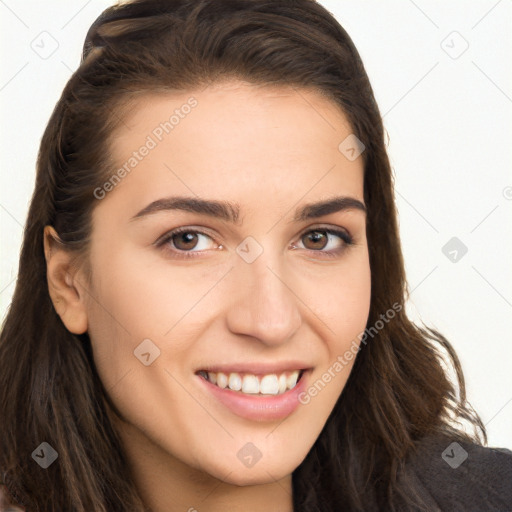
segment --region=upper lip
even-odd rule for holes
[[[221,372],[226,374],[233,373],[242,373],[258,375],[279,374],[287,371],[302,370],[306,370],[312,368],[309,364],[297,361],[288,361],[279,363],[271,362],[243,362],[206,365],[197,368],[196,373],[200,371],[205,371],[215,373]]]

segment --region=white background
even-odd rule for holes
[[[416,319],[439,329],[454,344],[464,368],[469,399],[488,427],[489,445],[512,448],[512,212],[512,30],[512,3],[508,0],[455,1],[399,0],[321,0],[350,34],[362,57],[382,113],[389,138],[389,151],[396,178],[396,196],[404,254],[411,293],[409,312]],[[2,61],[0,76],[1,125],[0,224],[0,317],[4,317],[14,289],[23,227],[34,184],[36,154],[43,130],[70,74],[79,64],[81,49],[88,27],[111,2],[106,0],[38,1],[0,0],[0,26]],[[444,245],[456,236],[469,250],[454,263],[441,252]]]

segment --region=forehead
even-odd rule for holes
[[[238,82],[226,82],[213,85],[202,90],[144,94],[133,102],[121,125],[109,142],[114,171],[124,167],[123,178],[111,194],[110,200],[130,197],[133,208],[165,195],[185,194],[233,200],[249,208],[269,205],[289,207],[306,197],[311,199],[339,193],[363,199],[363,158],[347,158],[343,143],[352,135],[350,124],[338,105],[314,91],[286,86],[259,86]]]

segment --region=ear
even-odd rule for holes
[[[76,256],[72,251],[67,250],[52,226],[44,226],[44,250],[47,268],[47,278],[49,293],[55,309],[67,329],[74,334],[82,334],[87,331],[88,324],[87,319],[87,311],[84,293],[79,292],[79,270],[73,267],[73,261]]]

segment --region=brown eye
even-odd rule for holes
[[[185,227],[187,228],[179,228],[168,233],[158,241],[156,243],[157,247],[161,247],[174,255],[187,257],[198,255],[208,249],[212,249],[212,243],[214,242],[211,236],[201,231],[191,228]]]
[[[303,242],[307,249],[316,250],[320,250],[324,248],[328,242],[328,237],[325,231],[315,230],[316,231],[311,231],[302,237],[302,240],[309,240],[310,244]]]
[[[188,250],[193,249],[198,242],[198,233],[190,231],[175,234],[169,239],[173,241],[174,246],[179,250],[184,250],[184,251]]]
[[[301,246],[302,244],[305,250],[316,252],[324,256],[331,257],[339,256],[346,248],[354,243],[352,236],[344,230],[328,228],[318,228],[310,230],[302,235],[300,239]]]

